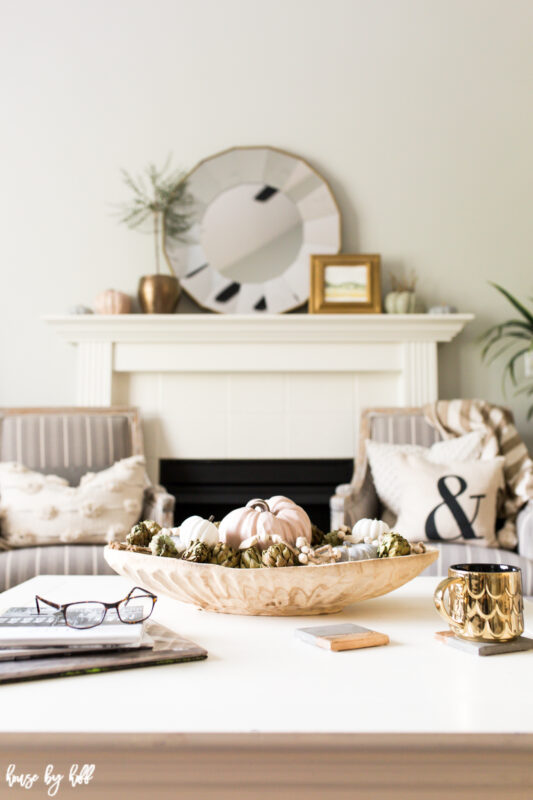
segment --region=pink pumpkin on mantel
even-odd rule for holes
[[[100,293],[96,298],[94,304],[94,309],[97,314],[108,314],[112,315],[119,314],[127,314],[131,313],[131,298],[126,294],[114,289],[109,289]]]
[[[224,517],[219,526],[219,540],[238,550],[242,542],[252,537],[257,537],[257,546],[261,549],[266,549],[272,542],[272,537],[277,536],[289,545],[295,545],[298,538],[303,536],[310,544],[312,536],[311,522],[305,510],[284,496],[275,496],[267,500],[257,499],[250,500],[245,507],[236,509]]]

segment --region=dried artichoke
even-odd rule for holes
[[[322,544],[330,544],[333,548],[344,544],[345,533],[341,530],[336,530],[324,535]]]
[[[176,546],[171,536],[160,531],[153,536],[150,542],[149,547],[153,555],[157,556],[178,558],[179,556]]]
[[[262,561],[264,566],[269,568],[295,566],[296,556],[292,549],[285,542],[279,542],[268,547],[262,554]]]
[[[393,532],[390,532],[383,535],[380,540],[377,554],[378,558],[392,557],[408,555],[411,553],[411,547],[409,543],[404,537],[397,533]]]
[[[136,524],[126,536],[126,540],[128,544],[144,547],[148,547],[153,537],[158,531],[154,531],[147,525],[147,521],[143,521]],[[157,526],[157,523],[153,524]]]
[[[240,566],[240,553],[223,542],[218,542],[212,549],[209,558],[210,563],[230,568],[236,568]]]
[[[254,568],[261,568],[263,565],[261,552],[256,546],[252,546],[241,551],[241,562],[240,564],[241,568],[253,569]]]
[[[186,549],[182,555],[182,559],[187,561],[200,563],[208,560],[210,553],[210,548],[202,542],[198,540],[194,540]]]
[[[154,520],[144,520],[142,524],[151,532],[152,536],[154,536],[162,530],[161,526]]]

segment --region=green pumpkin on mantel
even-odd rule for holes
[[[415,313],[416,297],[416,293],[413,291],[391,291],[385,296],[384,303],[385,309],[388,314],[402,314]]]

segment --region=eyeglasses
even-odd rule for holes
[[[87,629],[95,627],[103,623],[108,610],[115,609],[119,620],[126,624],[134,624],[142,622],[150,617],[158,597],[142,587],[134,587],[125,598],[113,603],[108,603],[93,601],[81,601],[64,604],[54,603],[36,595],[35,598],[37,613],[41,614],[41,603],[51,607],[63,615],[64,621],[68,627],[79,629]]]

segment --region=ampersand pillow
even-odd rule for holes
[[[422,456],[427,460],[434,463],[443,464],[459,461],[467,461],[478,459],[481,453],[482,436],[481,432],[474,431],[459,437],[455,437],[437,442],[428,448],[419,445],[383,443],[367,439],[366,450],[376,491],[385,510],[390,510],[394,516],[398,516],[400,510],[402,490],[401,477],[395,465],[395,457],[404,454],[413,454]]]
[[[398,454],[395,465],[402,484],[401,509],[394,528],[408,539],[438,542],[463,542],[473,545],[493,547],[497,546],[496,533],[496,522],[500,493],[504,489],[503,458],[462,462],[452,462],[445,465],[432,463],[416,454]]]

